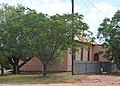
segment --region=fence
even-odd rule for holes
[[[107,62],[103,62],[91,61],[74,61],[74,69],[73,70],[74,74],[88,73],[92,73],[99,74],[101,72],[101,68],[103,68],[103,72],[104,71],[108,73],[112,72],[111,71],[111,63]]]

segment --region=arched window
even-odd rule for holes
[[[94,56],[94,61],[99,61],[99,57],[98,53],[95,53]]]

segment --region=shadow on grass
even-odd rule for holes
[[[120,71],[114,71],[116,72],[112,72],[109,74],[108,75],[116,76],[120,76]]]
[[[79,82],[83,79],[87,77],[84,75],[76,75],[72,76],[70,72],[63,72],[61,73],[49,73],[48,76],[43,77],[42,75],[37,73],[36,75],[36,73],[32,74],[26,74],[12,75],[0,76],[0,84],[42,84],[57,83],[74,83],[79,81]]]

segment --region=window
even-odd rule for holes
[[[88,62],[90,59],[90,48],[88,48]]]
[[[83,48],[81,48],[81,62],[83,59]]]

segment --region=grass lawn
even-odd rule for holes
[[[49,76],[44,77],[40,74],[28,74],[14,75],[10,75],[0,76],[0,84],[41,84],[56,83],[70,83],[81,82],[81,80],[87,78],[87,76],[83,75],[73,75],[72,77],[71,72],[63,72],[61,73],[51,73],[47,75]]]

